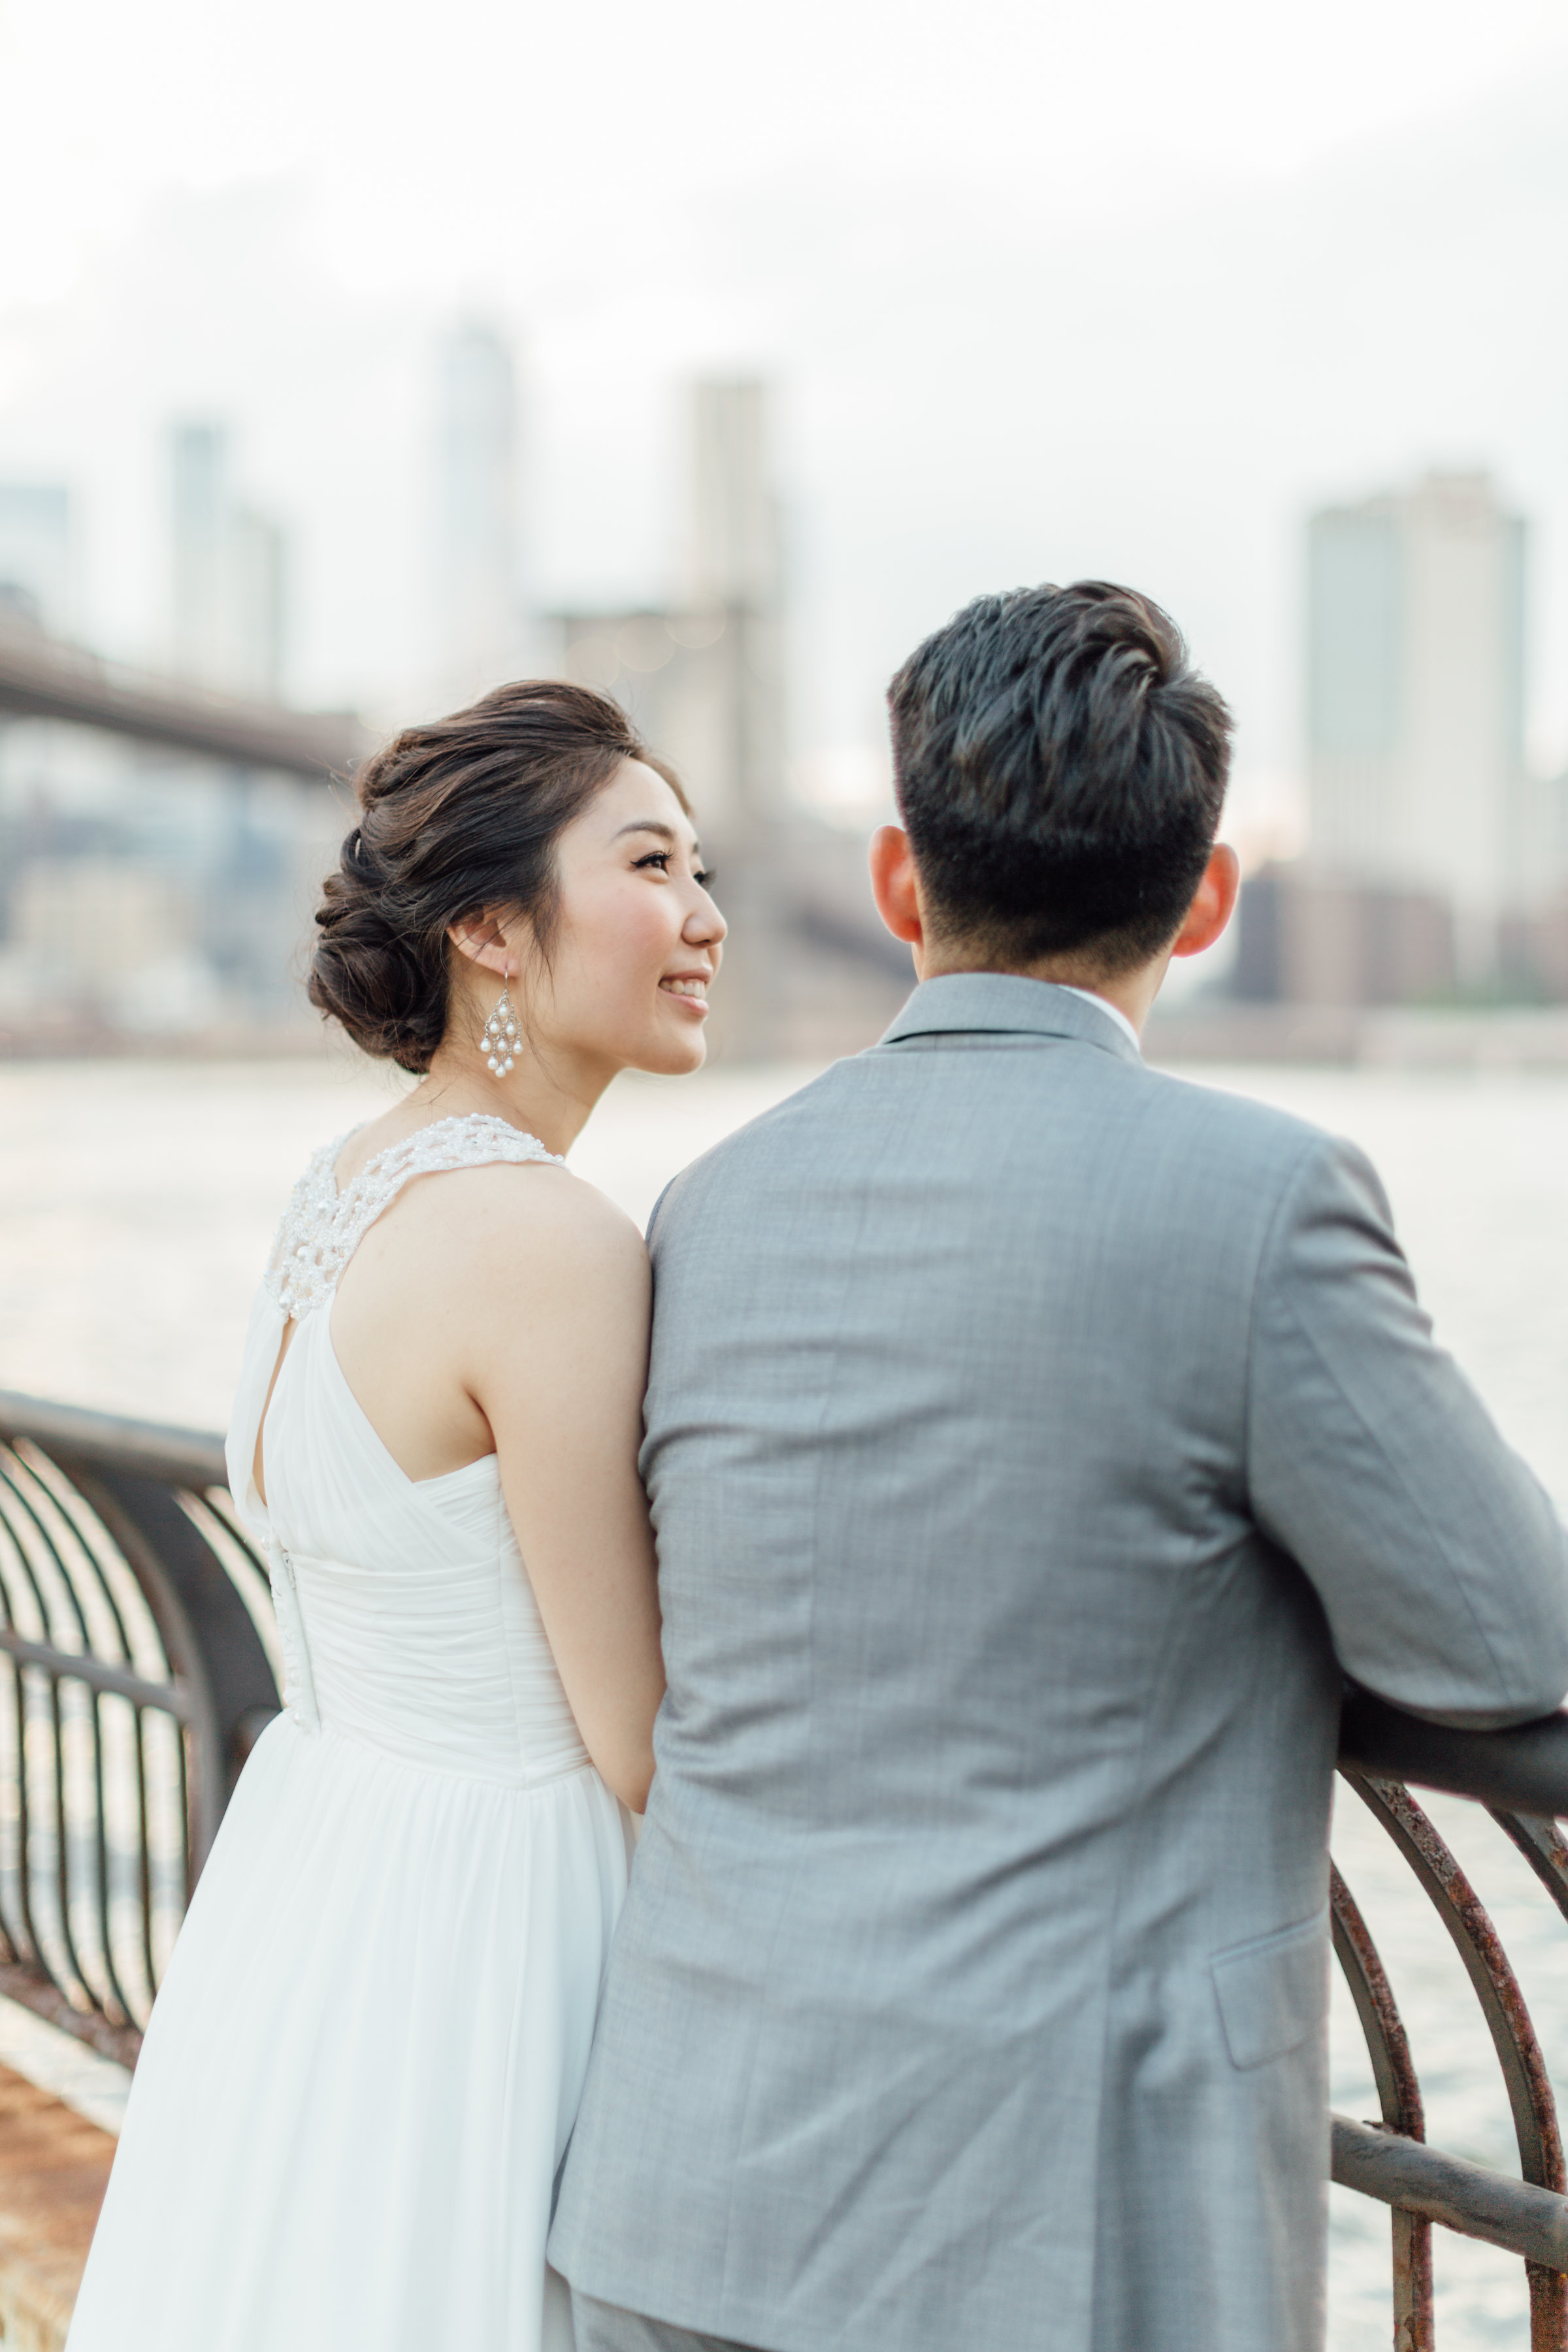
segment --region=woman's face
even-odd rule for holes
[[[718,971],[727,925],[707,891],[694,826],[667,782],[640,761],[626,761],[560,837],[557,844],[558,909],[547,968],[523,955],[521,992],[536,1041],[609,1065],[666,1074],[691,1072],[704,1062],[708,987]]]

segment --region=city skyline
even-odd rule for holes
[[[0,477],[71,482],[89,582],[85,633],[115,653],[145,657],[159,436],[178,415],[230,420],[247,501],[287,526],[293,553],[293,698],[405,717],[424,698],[435,341],[467,320],[499,329],[517,354],[521,561],[542,606],[634,608],[668,602],[680,562],[672,467],[681,383],[698,373],[763,373],[777,383],[798,758],[824,772],[874,772],[884,679],[911,643],[977,589],[1095,572],[1131,580],[1169,604],[1240,719],[1238,813],[1287,830],[1302,784],[1300,515],[1435,467],[1487,468],[1537,524],[1531,718],[1535,765],[1568,757],[1568,328],[1550,299],[1568,221],[1562,8],[1509,9],[1479,26],[1383,1],[1361,15],[1354,76],[1328,94],[1321,58],[1294,96],[1235,9],[1197,7],[1175,65],[1144,19],[1121,88],[1101,36],[983,8],[954,70],[963,79],[1013,41],[1051,133],[1028,145],[1016,96],[1002,96],[990,156],[974,135],[920,141],[941,114],[940,76],[916,40],[878,82],[867,20],[856,19],[839,81],[802,103],[789,151],[782,95],[764,92],[745,156],[721,108],[692,142],[677,61],[713,97],[709,16],[679,10],[646,83],[646,138],[576,184],[551,123],[514,154],[473,133],[471,170],[443,178],[445,52],[432,65],[431,162],[401,191],[387,179],[400,104],[396,26],[368,50],[389,113],[310,154],[310,112],[341,68],[353,10],[328,11],[325,61],[282,148],[262,136],[258,95],[216,86],[208,34],[195,39],[179,133],[154,169],[100,123],[80,188],[35,156],[34,198],[49,213],[33,281],[0,280]],[[1065,132],[1051,90],[1058,49],[1084,89],[1083,121]],[[31,23],[16,56],[22,91],[49,37]],[[560,67],[576,37],[556,26],[543,52]],[[887,91],[909,84],[911,111],[900,128]],[[157,0],[149,55],[176,21]],[[123,201],[89,217],[108,173]]]
[[[1298,842],[1254,841],[1241,927],[1215,952],[1178,972],[1177,1001],[1215,982],[1247,998],[1316,1003],[1426,1002],[1498,991],[1561,996],[1568,919],[1567,780],[1531,772],[1523,740],[1529,527],[1484,473],[1434,472],[1304,518],[1308,587],[1302,666],[1307,819]],[[661,604],[545,613],[528,598],[517,536],[517,388],[505,337],[471,321],[435,345],[439,400],[430,488],[431,671],[447,698],[464,698],[522,666],[571,676],[616,692],[691,788],[750,945],[728,992],[738,1034],[771,1030],[807,937],[853,1000],[882,992],[891,969],[854,864],[800,833],[786,751],[788,595],[774,492],[773,389],[756,377],[701,378],[686,388],[684,444],[672,463],[679,492],[676,592]],[[168,433],[168,607],[164,631],[176,676],[258,697],[276,692],[285,551],[280,532],[234,498],[229,432],[212,419]],[[137,761],[116,761],[107,743],[89,759],[24,731],[0,764],[0,797],[12,811],[97,803],[98,831],[74,843],[24,821],[10,894],[10,986],[69,998],[74,984],[45,952],[76,881],[117,835],[146,862]],[[59,589],[69,570],[68,493],[0,483],[0,599],[16,617],[58,621]],[[219,996],[182,978],[124,997],[139,1022],[159,1003],[196,1026]],[[149,870],[148,920],[131,924],[149,967],[163,968],[153,935],[179,900]],[[300,874],[265,858],[243,887],[297,892]],[[287,959],[289,912],[278,899],[257,938]],[[115,999],[114,956],[89,987],[98,1003]]]

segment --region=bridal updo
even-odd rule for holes
[[[354,782],[360,814],[324,886],[307,993],[321,1013],[339,1022],[362,1050],[416,1074],[426,1071],[447,1029],[449,996],[449,926],[487,909],[514,909],[527,917],[546,953],[556,907],[554,846],[559,835],[626,759],[642,761],[664,775],[685,803],[673,774],[643,744],[626,713],[612,698],[560,680],[528,680],[502,686],[456,715],[405,730],[361,768]]]

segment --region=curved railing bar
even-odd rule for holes
[[[1384,2130],[1415,2144],[1426,2137],[1423,2105],[1408,2039],[1383,1963],[1363,1916],[1337,1865],[1331,1864],[1331,1918],[1333,1947],[1361,2021],[1373,2072]],[[1431,2217],[1391,2200],[1394,2336],[1394,2352],[1435,2352]],[[1365,2192],[1362,2179],[1342,2172],[1338,2117],[1334,2121],[1333,2176]]]
[[[91,1647],[85,1617],[70,1584],[69,1573],[38,1505],[50,1500],[26,1450],[17,1445],[7,1445],[9,1461],[4,1472],[13,1535],[19,1547],[25,1573],[45,1639],[63,1647],[58,1623],[62,1593],[67,1604],[68,1639],[72,1633],[82,1652]],[[40,1570],[46,1561],[52,1571],[42,1581]],[[22,1539],[30,1529],[31,1542]]]
[[[73,1486],[33,1441],[18,1437],[13,1453],[37,1490],[31,1505],[34,1522],[44,1530],[56,1567],[68,1590],[79,1655],[91,1660],[94,1671],[73,1670],[68,1655],[40,1643],[18,1646],[16,1634],[0,1633],[0,1646],[52,1674],[57,1714],[67,1694],[62,1675],[77,1691],[74,1716],[89,1738],[94,1794],[85,1828],[91,1850],[89,1871],[97,1957],[108,1994],[100,2004],[111,2024],[131,2028],[150,2005],[157,1977],[150,1963],[151,1874],[144,1843],[138,1851],[140,1934],[136,1959],[143,1974],[142,1999],[132,1998],[121,1971],[115,1934],[119,1872],[111,1859],[109,1829],[110,1809],[106,1759],[115,1741],[105,1718],[102,1696],[128,1699],[139,1757],[142,1706],[150,1703],[183,1717],[187,1708],[184,1693],[173,1710],[148,1672],[149,1637],[166,1676],[169,1667],[144,1599],[141,1602],[142,1624],[134,1632],[128,1612],[130,1594],[117,1591],[107,1535]],[[63,1807],[63,1746],[57,1749],[57,1785]],[[69,1828],[73,1843],[81,1841],[84,1824],[73,1816]],[[148,1832],[144,1809],[138,1808],[142,1838]],[[73,1892],[68,1870],[63,1874],[67,1900]]]
[[[52,1640],[84,1655],[93,1650],[93,1636],[70,1560],[62,1550],[58,1521],[64,1523],[71,1536],[77,1536],[40,1474],[40,1466],[31,1447],[14,1448],[12,1456],[27,1476],[26,1489],[10,1481],[10,1490],[26,1512],[49,1563],[55,1601],[46,1618]],[[62,1643],[54,1626],[62,1619],[67,1638]]]
[[[1342,1767],[1347,1780],[1399,1847],[1448,1931],[1477,1993],[1504,2075],[1525,2181],[1562,2196],[1565,2184],[1563,2152],[1549,2075],[1521,1992],[1492,1922],[1453,1854],[1422,1809],[1401,1784]],[[1568,2277],[1534,2261],[1526,2263],[1531,2299],[1532,2352],[1560,2352],[1568,2342]]]
[[[1424,2110],[1408,2040],[1385,1970],[1363,1916],[1337,1864],[1331,1864],[1331,1916],[1333,1948],[1345,1976],[1365,2036],[1384,2126],[1415,2140],[1425,2139]]]
[[[214,1500],[225,1484],[224,1447],[218,1439],[0,1392],[0,1684],[12,1685],[16,1706],[16,1818],[7,1830],[0,1988],[102,2047],[110,2038],[132,2055],[176,1922],[250,1747],[279,1706],[265,1572],[248,1530]]]
[[[140,1922],[140,1956],[147,1987],[155,1992],[158,1980],[154,1940],[153,1875],[151,1856],[152,1814],[149,1800],[146,1727],[143,1710],[138,1706],[132,1715],[132,1751],[135,1767],[137,1891]]]
[[[76,1556],[79,1557],[98,1597],[113,1623],[121,1661],[131,1667],[137,1664],[132,1633],[101,1557],[101,1534],[81,1505],[80,1497],[47,1454],[30,1440],[18,1439],[16,1451],[65,1528]],[[53,1544],[58,1557],[62,1557],[58,1540]]]
[[[69,1852],[71,1824],[67,1801],[62,1710],[59,1680],[51,1673],[44,1687],[49,1730],[49,1804],[53,1834],[52,1919],[45,1931],[32,1904],[30,1853],[25,1853],[23,1876],[28,1883],[28,1926],[37,1956],[53,1979],[61,1982],[74,2006],[92,2006],[96,1999],[90,1975],[79,1951],[72,1916]],[[68,1621],[80,1643],[80,1650],[59,1653],[73,1659],[89,1652],[90,1636],[65,1561],[61,1559],[32,1490],[40,1485],[31,1465],[13,1444],[0,1467],[6,1500],[7,1530],[43,1630],[56,1636],[60,1590],[68,1599]],[[19,1743],[19,1804],[27,1802],[26,1778],[31,1772],[27,1729],[37,1719],[32,1686],[19,1672],[16,1679],[21,1736]],[[64,1969],[49,1955],[51,1941],[63,1956]],[[54,1647],[53,1641],[28,1646],[39,1649]],[[11,1599],[6,1593],[6,1615],[13,1616]]]
[[[8,1964],[43,1967],[43,1948],[33,1912],[30,1856],[31,1816],[26,1737],[29,1691],[19,1663],[13,1658],[11,1677],[14,1753],[6,1759],[15,1778],[16,1795],[16,1918],[4,1917]],[[21,1538],[5,1507],[12,1486],[0,1451],[0,1612],[6,1625],[14,1623],[16,1613],[8,1569],[30,1584],[30,1574]]]
[[[1448,1931],[1478,1995],[1504,2074],[1525,2179],[1562,2195],[1565,2185],[1563,2154],[1552,2090],[1543,2059],[1517,1981],[1492,1922],[1453,1853],[1426,1813],[1401,1784],[1350,1771],[1344,1776],[1399,1847]]]
[[[146,1597],[135,1585],[133,1573],[76,1486],[32,1438],[17,1437],[16,1449],[68,1532],[69,1559],[57,1538],[53,1549],[69,1573],[79,1564],[84,1580],[112,1628],[113,1645],[107,1653],[96,1629],[89,1647],[95,1671],[73,1670],[68,1661],[40,1649],[31,1661],[89,1685],[96,1800],[92,1821],[100,1926],[111,1993],[127,2026],[149,2010],[158,1980],[153,1942],[154,1893],[151,1858],[152,1816],[148,1803],[145,1708],[149,1706],[187,1727],[193,1713],[189,1694],[176,1685]],[[110,1883],[105,1718],[100,1698],[105,1695],[129,1700],[128,1722],[135,1791],[135,1958],[142,1979],[138,2000],[128,1994],[116,1960],[113,1930],[119,1889]],[[140,1606],[134,1625],[121,1580],[129,1578]]]
[[[1552,1819],[1489,1806],[1486,1809],[1523,1856],[1563,1915],[1568,1917],[1568,1845]]]
[[[1348,1695],[1342,1728],[1341,1765],[1378,1779],[1406,1780],[1483,1801],[1563,1913],[1568,1916],[1568,1852],[1552,1817],[1568,1815],[1568,1712],[1563,1711],[1518,1727],[1485,1731],[1435,1725],[1409,1716],[1367,1692],[1352,1688]],[[1532,2345],[1555,2348],[1568,2344],[1568,2281],[1534,2258],[1529,2262]]]
[[[276,1713],[277,1685],[247,1607],[165,1482],[79,1460],[59,1445],[53,1454],[131,1565],[144,1592],[175,1678],[191,1695],[194,1712],[184,1749],[189,1759],[190,1870],[188,1892],[193,1891],[244,1759],[239,1751],[245,1721],[258,1707]]]
[[[138,1790],[139,1963],[145,1971],[144,1999],[133,1997],[122,1977],[115,1931],[117,1904],[110,1863],[103,1696],[131,1701],[139,1779],[142,1769],[142,1710],[151,1706],[189,1729],[195,1716],[190,1690],[177,1684],[147,1595],[139,1594],[142,1624],[135,1639],[106,1564],[114,1557],[113,1539],[80,1489],[29,1436],[12,1431],[5,1482],[13,1515],[19,1510],[48,1562],[52,1606],[45,1601],[31,1561],[27,1575],[50,1639],[35,1642],[0,1627],[0,1650],[46,1674],[57,1841],[55,1876],[58,1927],[70,1972],[88,2001],[115,2027],[133,2028],[150,2006],[157,1978],[150,1964],[152,1881],[146,1842],[151,1825]],[[94,1796],[84,1818],[80,1804],[68,1801],[67,1721],[89,1743]],[[90,1920],[92,1957],[76,1926],[79,1903]],[[135,1577],[121,1551],[121,1574]]]

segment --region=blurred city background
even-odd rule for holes
[[[973,593],[1045,579],[1127,580],[1169,607],[1239,721],[1229,832],[1247,874],[1238,922],[1217,950],[1174,973],[1148,1040],[1153,1057],[1284,1104],[1364,1142],[1384,1171],[1424,1296],[1507,1433],[1568,1502],[1568,0],[1331,0],[1292,13],[1227,0],[1091,10],[1010,0],[801,0],[787,13],[680,0],[660,7],[278,0],[263,17],[196,0],[0,2],[0,1386],[202,1425],[223,1421],[251,1286],[286,1190],[311,1146],[378,1108],[396,1079],[326,1044],[299,985],[317,889],[347,823],[353,761],[385,734],[525,671],[563,671],[616,693],[688,778],[732,933],[703,1078],[617,1084],[573,1159],[637,1217],[685,1160],[886,1024],[911,978],[870,908],[864,842],[890,809],[882,692],[903,655]],[[1354,1881],[1404,1971],[1435,2139],[1495,2165],[1513,2162],[1501,2084],[1417,1893],[1353,1849]],[[1497,2251],[1438,2233],[1439,2332],[1450,2352],[1529,2341],[1521,2268]],[[1387,2219],[1336,2189],[1333,2352],[1387,2340]],[[1568,2054],[1561,1949],[1510,1911],[1498,1900],[1559,2081]],[[1336,2016],[1336,2105],[1373,2114],[1352,2018]]]
[[[1332,4],[1268,30],[1233,0],[1084,21],[990,1],[959,23],[926,3],[744,21],[698,0],[647,18],[622,1],[559,19],[461,0],[437,48],[412,15],[288,2],[263,46],[237,18],[162,0],[141,32],[95,0],[67,15],[13,2],[0,20],[8,122],[0,181],[10,232],[0,257],[0,1034],[5,1053],[306,1046],[299,952],[363,745],[521,670],[565,670],[619,694],[690,781],[735,930],[714,1036],[727,1058],[816,1057],[874,1037],[908,981],[869,910],[861,845],[889,801],[881,690],[910,646],[977,590],[1094,573],[1134,582],[1173,612],[1240,721],[1231,823],[1250,881],[1234,937],[1173,992],[1155,1050],[1353,1058],[1371,1038],[1472,1040],[1479,1015],[1500,1013],[1519,1051],[1556,1055],[1568,997],[1568,310],[1567,16],[1561,0],[1500,0],[1483,26],[1458,6]]]

